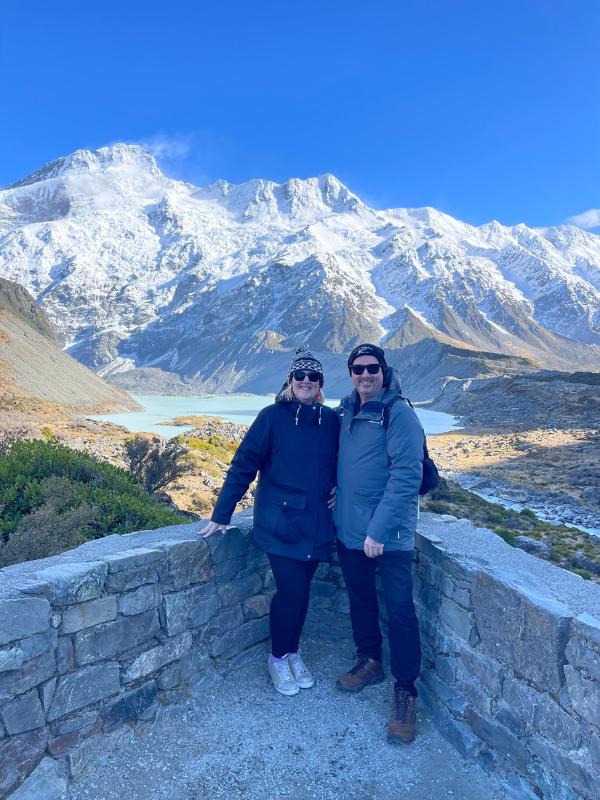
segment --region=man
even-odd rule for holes
[[[337,482],[337,501],[334,511],[339,559],[348,591],[354,640],[357,650],[357,662],[336,684],[341,691],[354,692],[384,680],[379,612],[375,581],[376,569],[381,576],[388,620],[391,667],[395,682],[388,738],[393,742],[411,742],[415,733],[415,681],[419,673],[421,656],[419,632],[412,596],[412,564],[418,509],[418,493],[422,477],[424,431],[413,409],[402,399],[398,373],[387,366],[383,350],[374,344],[361,344],[351,351],[347,365],[355,389],[339,405],[340,431]]]

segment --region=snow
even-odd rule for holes
[[[81,150],[56,161],[0,192],[0,274],[25,286],[38,298],[65,339],[68,348],[104,372],[167,362],[174,368],[192,357],[181,355],[181,338],[221,335],[239,328],[244,316],[253,336],[269,330],[285,341],[287,336],[326,337],[322,328],[354,318],[354,328],[369,324],[387,336],[383,322],[407,305],[426,325],[436,327],[448,307],[462,319],[470,302],[491,326],[525,349],[520,330],[506,328],[512,316],[534,321],[547,331],[588,343],[600,343],[600,236],[569,225],[532,229],[524,225],[506,227],[495,221],[475,228],[433,208],[373,210],[331,174],[305,179],[293,178],[282,184],[260,178],[238,185],[221,180],[202,188],[163,176],[152,156],[139,146],[119,144],[93,151]],[[315,312],[304,328],[290,329],[288,308],[305,304]],[[210,314],[221,322],[219,335]],[[219,339],[218,348],[229,346]]]

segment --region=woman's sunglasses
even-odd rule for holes
[[[354,375],[358,376],[363,374],[365,370],[371,375],[377,374],[381,368],[381,364],[368,364],[366,365],[352,365],[351,370]]]
[[[315,382],[320,381],[321,377],[320,373],[316,372],[305,372],[307,371],[297,369],[293,371],[293,376],[296,381],[302,382],[307,376],[310,382]]]

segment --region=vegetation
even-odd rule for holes
[[[548,547],[548,558],[553,562],[583,577],[600,583],[600,539],[573,528],[540,520],[532,510],[526,508],[519,512],[489,502],[451,481],[442,479],[439,486],[425,497],[422,502],[422,510],[442,514],[450,514],[460,518],[467,518],[476,525],[488,528],[496,533],[508,543],[514,546],[516,536],[525,536],[544,542]]]
[[[204,516],[210,513],[239,443],[216,433],[201,437],[195,435],[193,431],[180,438],[188,449],[185,461],[187,466],[188,473],[197,477],[194,481],[194,488],[188,485],[187,490],[181,490],[174,495],[178,505],[182,504],[191,511]]]
[[[187,448],[175,439],[165,441],[164,439],[142,435],[135,435],[127,440],[125,446],[125,454],[130,469],[133,474],[139,477],[147,492],[155,492],[163,489],[187,471],[186,463],[182,457],[187,453]]]
[[[123,533],[181,523],[185,517],[145,491],[140,479],[126,471],[97,460],[88,454],[70,449],[53,440],[13,440],[0,456],[0,566],[56,554],[87,540],[115,533]]]
[[[238,442],[229,440],[222,436],[216,434],[212,434],[207,437],[202,439],[195,437],[187,438],[186,443],[194,452],[200,456],[209,457],[218,461],[230,464],[238,446]]]

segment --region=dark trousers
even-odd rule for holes
[[[310,592],[310,584],[318,565],[318,561],[301,561],[278,555],[268,554],[277,590],[271,602],[270,611],[270,630],[273,656],[280,658],[288,653],[298,652],[299,641],[307,614]]]
[[[377,569],[381,577],[388,618],[388,631],[392,673],[398,685],[416,695],[414,683],[420,671],[421,652],[419,631],[412,594],[412,551],[389,551],[376,558],[368,558],[362,550],[349,549],[338,539],[337,546],[338,556],[349,595],[351,619],[355,644],[359,653],[381,661],[382,649],[382,638],[379,620],[379,608],[375,579]]]

